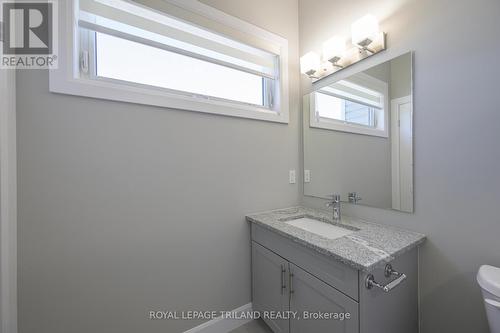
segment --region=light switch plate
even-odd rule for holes
[[[311,181],[311,177],[310,179],[311,175],[310,170],[304,170],[304,181],[305,183],[309,183]]]
[[[296,182],[296,171],[294,170],[290,170],[289,173],[289,183],[291,184],[295,184]]]

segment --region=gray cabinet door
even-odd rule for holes
[[[290,263],[290,311],[294,312],[297,311],[299,318],[290,320],[290,333],[359,333],[358,303],[342,293],[294,265]],[[334,314],[345,314],[350,313],[350,319],[338,320],[340,319],[328,319],[314,318],[306,319],[306,314],[326,314],[334,318]]]
[[[289,319],[275,319],[270,316],[264,316],[268,313],[284,312],[289,310],[289,291],[287,286],[288,282],[288,262],[284,259],[260,245],[252,241],[252,279],[253,307],[255,311],[259,311],[264,320],[275,333],[289,333]]]

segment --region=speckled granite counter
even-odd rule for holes
[[[344,226],[348,229],[357,230],[353,233],[336,239],[329,239],[288,224],[285,222],[302,217],[309,217],[336,225],[332,221],[332,214],[326,211],[318,210],[302,207],[292,207],[248,215],[246,219],[251,222],[273,231],[322,254],[333,257],[338,260],[359,270],[368,272],[392,260],[398,256],[414,248],[425,241],[425,235],[402,229],[343,216],[340,226]]]

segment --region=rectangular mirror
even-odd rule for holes
[[[327,84],[321,81],[314,84],[315,90],[303,98],[304,126],[304,195],[327,199],[333,193],[341,194],[341,201],[387,209],[392,209],[413,213],[413,86],[412,81],[413,57],[410,52],[363,71]]]

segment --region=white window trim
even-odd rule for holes
[[[310,120],[310,127],[358,134],[389,138],[389,107],[388,103],[389,97],[388,88],[388,84],[385,82],[363,73],[358,73],[352,76],[358,82],[363,82],[368,87],[383,94],[383,110],[382,110],[384,117],[384,126],[383,130],[381,129],[355,124],[324,117],[316,117],[316,111],[314,93],[311,93],[309,100]]]
[[[279,46],[280,50],[280,76],[276,82],[279,87],[278,96],[274,96],[275,102],[274,110],[252,105],[196,95],[175,92],[152,86],[128,84],[115,80],[93,80],[79,77],[79,44],[77,20],[75,19],[78,10],[75,6],[74,0],[60,1],[59,20],[60,27],[59,36],[59,54],[58,60],[59,68],[50,70],[49,77],[49,88],[51,92],[118,101],[176,109],[229,116],[283,123],[289,123],[288,51],[288,41],[281,37],[195,0],[162,0],[204,16],[232,28],[267,40]]]

